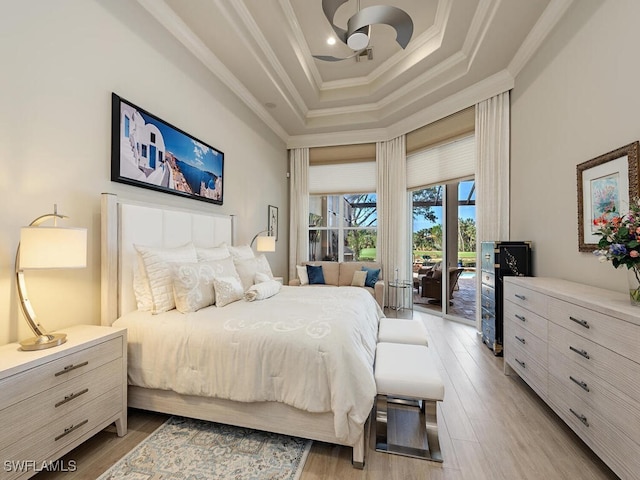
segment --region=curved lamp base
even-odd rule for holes
[[[58,346],[66,342],[67,335],[63,333],[54,333],[56,334],[51,334],[34,337],[24,340],[20,342],[21,349],[28,351],[41,350],[53,347]]]

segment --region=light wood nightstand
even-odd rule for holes
[[[115,423],[118,436],[125,436],[127,429],[127,330],[121,328],[97,326],[77,326],[63,329],[67,336],[67,342],[57,347],[38,351],[20,351],[18,343],[0,346],[0,479],[29,478],[42,469],[48,463],[56,460],[110,424]]]

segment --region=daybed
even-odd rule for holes
[[[378,322],[383,313],[372,297],[361,288],[313,287],[305,288],[281,287],[280,293],[264,300],[250,302],[242,300],[220,307],[215,304],[185,315],[174,310],[155,315],[148,311],[137,311],[134,293],[133,272],[139,260],[133,244],[167,248],[191,242],[202,247],[211,247],[222,242],[232,243],[232,217],[202,214],[119,202],[116,196],[104,193],[102,203],[102,324],[127,325],[129,341],[129,379],[128,406],[264,430],[353,447],[353,464],[358,467],[364,466],[365,439],[364,426],[372,407],[376,392],[373,368]]]
[[[385,283],[382,276],[381,264],[377,262],[364,261],[344,262],[322,261],[302,262],[302,267],[309,265],[322,267],[325,285],[338,286],[352,286],[355,271],[362,271],[363,267],[374,270],[380,270],[378,278],[373,287],[365,285],[361,287],[368,291],[373,296],[380,307],[384,308],[384,301]],[[301,282],[300,278],[296,278],[289,281],[289,285],[294,286],[301,286]]]

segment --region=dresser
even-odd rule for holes
[[[0,346],[0,457],[3,463],[0,469],[0,479],[28,478],[109,425],[115,423],[118,436],[125,436],[127,428],[127,376],[126,372],[127,348],[126,329],[100,326],[76,326],[62,330],[67,334],[67,342],[60,346],[44,350],[27,352],[19,350],[19,343]],[[57,465],[59,470],[70,466]]]
[[[497,355],[502,354],[503,344],[503,277],[510,276],[531,276],[531,243],[520,241],[499,241],[495,242],[481,242],[481,329],[483,342]]]
[[[640,479],[640,308],[630,306],[628,295],[557,279],[536,277],[526,278],[511,277],[504,280],[504,353],[506,374],[517,373],[595,453],[622,479]]]

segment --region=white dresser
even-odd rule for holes
[[[504,292],[505,313],[504,318],[504,345],[505,373],[517,372],[621,479],[640,479],[640,308],[631,306],[627,295],[558,279],[538,277],[506,277]]]
[[[40,351],[20,351],[18,343],[0,346],[0,467],[0,479],[29,478],[49,462],[57,459],[115,421],[118,436],[126,435],[127,425],[126,329],[98,326],[77,326],[61,330],[67,334],[67,342],[60,346]]]

